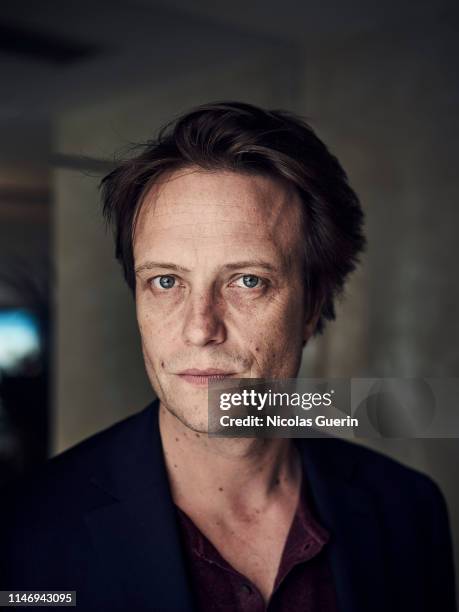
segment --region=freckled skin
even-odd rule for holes
[[[176,416],[186,427],[198,432],[207,432],[207,389],[194,387],[176,375],[184,369],[213,367],[236,373],[238,378],[295,378],[299,370],[304,341],[311,335],[315,321],[308,320],[305,313],[301,267],[302,232],[300,199],[296,193],[285,185],[268,177],[250,176],[227,171],[211,172],[187,168],[172,174],[149,191],[141,209],[133,242],[136,269],[148,262],[170,262],[189,271],[179,271],[157,266],[138,272],[136,280],[136,310],[147,374],[163,408]],[[265,261],[277,269],[273,272],[256,266],[246,266],[233,270],[224,269],[225,264],[256,259]],[[247,287],[243,281],[245,274],[255,278],[256,287]],[[160,283],[161,277],[173,285],[164,287]]]

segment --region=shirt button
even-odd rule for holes
[[[241,586],[241,589],[243,593],[248,595],[252,593],[252,589],[251,586],[245,583],[244,582]]]

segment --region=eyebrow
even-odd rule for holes
[[[237,262],[225,264],[222,269],[230,270],[247,267],[259,267],[271,272],[277,272],[278,268],[268,262],[260,260],[246,260]],[[155,268],[159,268],[177,271],[180,272],[190,272],[190,270],[182,266],[168,262],[148,261],[134,269],[136,274],[138,274],[144,270],[149,270]]]

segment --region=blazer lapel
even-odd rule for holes
[[[345,444],[337,439],[295,439],[301,453],[312,496],[319,520],[329,531],[331,536],[327,552],[334,579],[339,612],[376,612],[389,610],[391,606],[388,597],[388,582],[385,575],[384,548],[382,525],[369,493],[359,486],[355,465],[352,460],[352,453],[346,452]]]
[[[112,581],[123,594],[124,601],[120,603],[120,609],[179,611],[188,612],[194,608],[181,548],[175,507],[171,497],[162,451],[157,412],[159,402],[155,401],[137,417],[138,421],[107,462],[107,471],[94,476],[93,484],[102,489],[112,497],[112,502],[88,512],[85,519]]]
[[[106,566],[111,582],[117,585],[123,594],[120,610],[127,606],[139,612],[156,609],[165,611],[191,612],[195,610],[181,547],[175,507],[172,500],[163,455],[157,414],[159,402],[157,400],[133,418],[127,432],[120,436],[119,445],[114,445],[106,462],[106,468],[93,475],[92,484],[106,492],[110,500],[107,504],[87,512],[85,518],[95,544]],[[341,441],[333,439],[294,439],[300,451],[318,518],[331,534],[330,542],[326,547],[337,593],[339,612],[381,612],[390,609],[385,571],[382,527],[369,493],[359,485],[352,457]]]

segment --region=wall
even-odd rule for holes
[[[459,83],[457,78],[459,62],[458,18],[445,14],[444,19],[412,27],[402,26],[338,41],[332,46],[309,45],[303,72],[302,89],[296,109],[307,115],[324,139],[343,162],[366,210],[369,245],[364,267],[352,280],[347,291],[348,299],[341,305],[337,322],[329,327],[325,336],[307,348],[303,371],[312,371],[318,376],[421,377],[457,377],[459,373],[459,328],[456,318],[459,307],[459,289],[456,279],[459,244],[456,235],[459,224],[457,154],[459,131]],[[456,543],[459,552],[459,494],[454,466],[459,462],[459,446],[456,439],[424,440],[373,440],[364,442],[429,474],[439,483],[447,497]],[[455,564],[459,570],[459,555]]]

